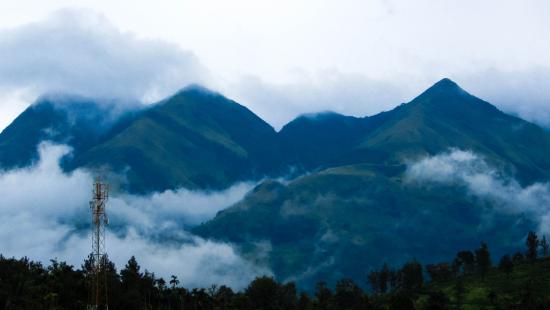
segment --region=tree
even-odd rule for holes
[[[542,250],[542,254],[544,258],[545,257],[548,255],[549,248],[550,246],[544,234],[543,237],[541,241],[540,242],[540,246]]]
[[[446,295],[439,291],[435,291],[437,292],[432,292],[429,294],[427,303],[425,309],[432,310],[440,310],[449,309],[449,306],[450,302]]]
[[[335,308],[340,309],[364,309],[366,306],[364,302],[362,290],[350,279],[343,279],[337,282],[334,295],[334,304]]]
[[[235,294],[231,288],[224,285],[221,285],[217,290],[213,298],[214,300],[214,305],[216,309],[228,309]]]
[[[536,260],[538,252],[537,250],[539,245],[539,242],[538,237],[535,232],[531,231],[530,231],[526,239],[526,247],[527,245],[526,257],[529,261],[533,262]]]
[[[262,276],[263,277],[258,277],[253,280],[246,289],[245,293],[249,299],[251,305],[253,309],[277,309],[279,306],[279,285],[272,277]]]
[[[310,298],[309,297],[305,292],[302,292],[299,297],[298,304],[298,309],[308,310],[309,309],[312,307]]]
[[[451,268],[450,268],[448,263],[440,263],[438,264],[426,265],[426,270],[430,277],[432,281],[444,281],[448,280],[452,277],[452,273]]]
[[[524,256],[521,252],[517,252],[513,255],[512,260],[513,264],[516,265],[521,264],[524,260]]]
[[[499,264],[499,270],[500,270],[508,275],[510,274],[513,268],[514,264],[511,258],[510,257],[508,254],[501,257]]]
[[[143,275],[140,271],[140,267],[137,261],[133,255],[129,260],[124,269],[120,270],[121,279],[122,295],[121,300],[118,308],[129,309],[138,309],[143,307],[145,303],[145,299],[146,295],[142,290],[142,283]]]
[[[423,278],[422,267],[416,260],[413,261],[405,264],[400,271],[400,280],[402,289],[408,292],[416,292],[422,287],[423,283]]]
[[[379,274],[377,271],[373,270],[368,275],[368,281],[370,285],[373,292],[374,294],[379,293],[380,286],[378,280],[379,282]]]
[[[298,301],[296,286],[297,285],[293,282],[289,282],[279,286],[279,298],[280,308],[285,309],[296,309]]]
[[[475,259],[477,267],[479,271],[482,276],[483,279],[487,273],[490,269],[492,263],[491,262],[490,253],[488,247],[486,243],[482,242],[480,248],[478,248],[475,252]]]
[[[413,310],[415,309],[414,304],[410,297],[405,294],[401,293],[396,293],[391,296],[389,302],[389,306],[390,310]]]
[[[332,299],[332,293],[328,287],[327,287],[325,282],[319,282],[316,286],[315,298],[315,302],[314,304],[316,309],[325,310],[330,308],[330,306]]]
[[[466,290],[465,289],[464,281],[463,276],[458,276],[455,283],[454,288],[454,292],[456,301],[457,309],[461,309],[463,303]]]
[[[384,264],[378,275],[378,281],[379,289],[380,293],[385,294],[388,288],[388,282],[390,278],[390,270],[386,262]]]
[[[472,273],[475,269],[475,258],[474,254],[470,251],[460,251],[462,252],[458,252],[456,258],[456,262],[459,267],[463,267],[463,272],[464,274],[468,274]]]
[[[124,288],[138,288],[140,284],[140,281],[143,275],[140,271],[140,267],[135,257],[133,255],[129,260],[124,269],[122,269],[120,273],[121,275],[122,284]]]
[[[172,288],[173,289],[174,289],[179,285],[180,281],[178,280],[176,275],[171,275],[171,279],[170,282],[169,282]]]

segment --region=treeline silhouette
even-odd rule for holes
[[[452,262],[433,264],[423,266],[414,260],[405,264],[400,268],[394,269],[385,264],[378,270],[373,270],[364,278],[371,290],[364,290],[350,279],[341,279],[332,289],[323,282],[318,283],[313,293],[299,292],[294,283],[280,283],[268,276],[257,277],[243,291],[235,291],[226,285],[187,289],[181,286],[177,276],[172,276],[168,281],[147,271],[142,271],[135,257],[131,258],[119,273],[112,262],[106,261],[103,268],[108,290],[108,309],[289,309],[463,309],[468,278],[478,277],[483,281],[489,272],[511,274],[516,266],[536,263],[541,256],[547,256],[549,247],[545,237],[541,239],[533,232],[529,232],[526,241],[526,251],[502,256],[497,267],[493,267],[489,248],[484,242],[474,251],[460,251]],[[47,266],[27,259],[6,258],[0,255],[0,309],[85,309],[91,301],[92,257],[88,257],[79,270],[65,263],[54,260]],[[482,307],[490,309],[550,309],[550,297],[528,286],[513,298],[508,298],[501,304],[496,292],[490,292],[486,298],[488,302]],[[437,283],[453,283],[451,292],[442,292]]]

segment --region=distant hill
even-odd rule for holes
[[[296,179],[287,184],[271,181],[262,183],[242,201],[218,214],[214,219],[195,229],[198,235],[240,244],[244,252],[253,254],[267,247],[269,251],[267,263],[280,279],[293,279],[308,287],[322,279],[332,283],[343,276],[362,282],[368,270],[385,262],[396,265],[415,258],[428,262],[443,260],[455,254],[458,249],[476,246],[473,241],[485,236],[497,253],[510,250],[517,246],[514,240],[522,240],[524,232],[535,228],[535,222],[526,215],[502,212],[494,207],[493,202],[473,197],[461,186],[453,184],[424,187],[407,181],[405,173],[408,163],[425,156],[439,154],[451,148],[471,150],[484,157],[497,171],[514,177],[526,184],[536,180],[547,180],[550,172],[549,157],[543,155],[550,151],[550,135],[537,126],[503,113],[490,104],[467,93],[450,80],[444,79],[410,102],[388,112],[364,119],[348,118],[332,114],[296,120],[281,131],[287,138],[284,145],[293,145],[299,160],[306,167],[314,162],[323,167],[318,171]],[[325,153],[326,141],[338,146]],[[289,138],[312,136],[302,139],[303,144]]]

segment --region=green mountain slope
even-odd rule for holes
[[[110,135],[107,139],[75,157],[70,167],[82,167],[95,168],[106,166],[115,171],[125,173],[128,179],[128,183],[130,191],[143,192],[181,187],[196,189],[218,189],[230,186],[234,182],[262,177],[267,174],[273,174],[279,167],[279,156],[276,134],[273,128],[246,108],[220,95],[198,87],[190,87],[146,110],[125,127]]]
[[[550,148],[550,134],[535,125],[502,112],[490,104],[469,94],[449,79],[443,79],[409,103],[401,106],[388,113],[387,118],[382,125],[365,135],[357,150],[358,154],[367,154],[371,152],[386,154],[382,157],[384,162],[402,162],[426,155],[433,155],[453,147],[470,150],[483,154],[495,164],[526,182],[550,178],[550,156],[546,156]]]
[[[279,279],[293,279],[309,287],[319,279],[331,281],[349,276],[361,283],[370,267],[379,267],[384,261],[394,265],[416,258],[428,263],[449,258],[462,248],[472,248],[482,235],[497,253],[513,249],[525,232],[535,228],[534,220],[525,215],[501,212],[492,201],[473,197],[459,184],[424,186],[408,181],[405,173],[407,164],[424,156],[438,154],[452,148],[470,150],[483,157],[498,172],[515,178],[525,185],[535,181],[548,181],[550,175],[550,134],[537,126],[502,112],[490,104],[467,93],[450,80],[444,79],[407,104],[371,117],[357,118],[330,113],[302,116],[286,125],[279,133],[246,108],[222,96],[199,87],[190,87],[161,102],[97,129],[99,112],[86,112],[88,105],[75,105],[74,112],[59,112],[55,105],[41,104],[31,107],[0,135],[0,164],[5,167],[26,165],[36,157],[36,143],[47,138],[74,146],[76,152],[62,162],[66,171],[78,168],[101,169],[105,167],[125,176],[127,190],[142,193],[182,187],[193,189],[221,189],[240,181],[281,175],[292,166],[309,173],[288,182],[266,181],[253,190],[244,200],[221,212],[212,220],[196,228],[195,232],[202,236],[235,243],[250,257],[264,257]]]
[[[5,169],[19,168],[27,166],[38,159],[37,147],[39,143],[46,140],[69,145],[77,152],[87,149],[97,143],[105,132],[111,129],[116,119],[122,124],[128,117],[126,112],[113,110],[114,103],[105,102],[99,103],[89,99],[72,96],[55,96],[51,95],[40,98],[23,112],[7,127],[0,134],[0,168]]]
[[[488,240],[497,251],[511,250],[517,246],[516,241],[522,239],[525,232],[535,225],[529,218],[510,214],[499,214],[488,201],[481,201],[468,195],[464,189],[451,186],[424,187],[405,181],[403,175],[403,166],[395,166],[363,164],[333,168],[300,178],[286,185],[272,181],[261,184],[241,202],[230,208],[220,212],[213,220],[195,229],[195,233],[205,237],[231,242],[240,245],[243,251],[253,256],[263,249],[269,248],[267,263],[280,279],[292,279],[307,287],[311,287],[320,279],[333,283],[342,277],[350,277],[361,283],[369,270],[386,262],[396,266],[416,257],[425,263],[447,259],[456,253],[457,249],[475,246],[479,236],[488,236]]]
[[[550,296],[550,258],[546,257],[532,263],[527,261],[516,264],[508,273],[494,267],[483,277],[478,274],[471,274],[464,276],[460,279],[455,278],[445,281],[437,281],[430,283],[426,289],[430,291],[440,291],[446,296],[452,305],[460,304],[462,309],[548,309],[548,296]],[[416,303],[420,307],[426,303],[426,297],[422,295]],[[463,286],[462,294],[457,295],[457,288]]]
[[[278,134],[282,150],[286,157],[287,164],[301,169],[307,171],[333,166],[338,164],[353,152],[364,136],[382,123],[385,118],[383,113],[375,117],[355,118],[357,117],[346,116],[331,112],[323,112],[325,113],[312,114],[300,116],[284,126]]]
[[[372,125],[368,126],[369,118],[363,120],[363,127],[353,130],[354,138],[343,142],[328,160],[319,156],[302,156],[301,160],[317,160],[325,163],[328,167],[285,184],[269,181],[260,185],[241,202],[221,212],[212,220],[197,228],[195,232],[202,236],[232,242],[241,246],[243,252],[252,256],[261,251],[267,251],[267,263],[280,279],[294,279],[310,288],[319,279],[331,281],[348,276],[358,281],[363,281],[368,270],[385,262],[396,265],[416,257],[425,263],[451,258],[459,249],[473,247],[481,235],[485,237],[497,254],[515,248],[525,232],[535,227],[534,220],[524,215],[503,212],[496,208],[493,201],[472,197],[463,186],[454,184],[425,187],[408,181],[405,172],[408,163],[427,155],[435,155],[453,148],[471,150],[482,156],[500,173],[513,176],[526,184],[535,180],[547,180],[550,172],[549,157],[543,155],[550,153],[550,134],[534,125],[503,113],[491,105],[467,93],[451,81],[445,79],[436,84],[411,102],[372,118]],[[315,138],[299,146],[314,155],[324,149],[326,145],[314,145],[326,132],[309,124],[310,134],[321,133]],[[290,126],[285,135],[293,136]],[[332,118],[342,122],[347,119]]]

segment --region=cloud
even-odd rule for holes
[[[522,29],[512,29],[509,21],[518,11],[517,4],[507,3],[495,20],[494,29],[485,29],[482,35],[477,24],[486,24],[486,14],[476,14],[474,23],[461,28],[446,21],[472,14],[466,6],[454,5],[451,11],[444,5],[435,7],[427,2],[420,5],[383,1],[366,4],[353,1],[347,5],[303,4],[285,3],[302,12],[290,14],[283,6],[270,6],[262,18],[248,10],[239,13],[239,8],[250,7],[250,2],[242,2],[215,7],[216,21],[225,26],[209,22],[214,10],[208,8],[212,3],[190,3],[190,8],[162,9],[163,13],[171,16],[170,22],[182,22],[177,26],[150,33],[139,27],[130,32],[123,32],[117,27],[124,24],[120,18],[107,14],[118,26],[102,15],[90,10],[61,9],[38,22],[0,29],[0,127],[4,127],[41,94],[52,92],[67,92],[93,98],[117,98],[127,102],[139,101],[150,102],[160,99],[191,83],[205,84],[244,104],[278,129],[299,114],[329,110],[355,116],[372,115],[410,100],[439,79],[445,77],[452,78],[473,94],[487,100],[503,110],[550,128],[550,91],[546,85],[550,77],[548,42],[540,39],[544,28],[533,22],[521,24]],[[254,27],[234,27],[235,18],[227,10],[245,16]],[[417,23],[410,9],[420,16],[430,15],[426,23]],[[162,37],[177,43],[138,37],[142,33],[150,37]],[[444,41],[433,47],[433,30]],[[314,24],[303,25],[304,16],[309,17]],[[139,4],[146,12],[158,9]],[[475,53],[468,49],[455,46],[476,46]],[[292,23],[281,25],[279,15]],[[511,34],[523,44],[511,43]],[[536,16],[540,10],[521,13]],[[355,23],[340,23],[343,17]],[[294,47],[282,53],[280,47]],[[519,46],[537,47],[527,51]],[[486,45],[486,36],[495,39]],[[485,5],[483,10],[492,10],[493,6]],[[182,13],[185,18],[179,18],[174,12]],[[526,37],[522,32],[533,34]],[[415,35],[406,35],[413,30]]]
[[[514,114],[524,119],[538,124],[545,127],[550,128],[550,89],[548,86],[550,79],[550,67],[538,66],[526,69],[513,71],[505,71],[492,68],[469,74],[458,77],[457,81],[465,88],[473,94],[482,98],[490,102],[506,112]]]
[[[160,276],[168,277],[172,274],[177,275],[184,285],[190,287],[207,286],[211,284],[228,284],[241,289],[257,274],[270,274],[269,270],[243,259],[231,245],[203,239],[188,232],[185,228],[194,226],[214,216],[216,212],[241,199],[254,184],[242,183],[221,192],[194,192],[182,189],[144,196],[137,196],[126,194],[114,195],[109,202],[107,211],[111,221],[106,239],[107,249],[110,257],[120,269],[131,255],[135,255],[142,266]],[[0,208],[0,238],[3,256],[25,256],[45,262],[52,258],[57,258],[79,266],[90,251],[88,202],[90,198],[92,178],[86,171],[77,170],[69,174],[63,173],[59,166],[59,159],[70,151],[69,147],[42,143],[39,148],[40,162],[29,168],[8,171],[0,174],[0,195],[4,198]]]
[[[550,233],[550,183],[534,183],[527,186],[523,186],[513,178],[503,174],[491,166],[479,155],[470,151],[454,149],[444,153],[422,159],[409,165],[406,174],[408,181],[427,185],[434,184],[447,184],[464,187],[471,196],[489,200],[499,211],[509,213],[526,214],[539,223],[539,230],[543,233]]]
[[[550,90],[546,85],[550,79],[550,67],[537,66],[515,71],[504,71],[493,68],[479,70],[467,73],[457,72],[438,75],[423,75],[420,71],[417,76],[404,76],[391,79],[372,78],[360,73],[345,73],[335,69],[312,72],[301,70],[295,70],[291,78],[285,83],[274,83],[252,75],[246,76],[235,82],[226,81],[217,85],[224,93],[245,105],[278,129],[297,116],[301,114],[323,111],[331,111],[360,117],[373,115],[383,111],[391,110],[401,103],[410,101],[441,78],[448,77],[454,80],[468,92],[493,104],[502,110],[544,127],[550,128]]]
[[[360,74],[347,74],[334,70],[325,70],[315,73],[303,71],[296,71],[293,80],[285,83],[271,83],[256,76],[247,76],[234,83],[229,83],[224,91],[228,95],[245,105],[278,129],[297,116],[301,114],[323,111],[332,111],[348,115],[361,116],[372,115],[382,111],[392,109],[402,101],[407,91],[407,87],[396,83],[372,79]]]
[[[0,91],[13,94],[12,105],[22,101],[27,103],[42,94],[52,92],[70,93],[95,98],[121,98],[125,100],[152,101],[162,98],[191,83],[198,83],[206,81],[207,71],[192,52],[182,50],[179,46],[161,41],[139,38],[133,34],[120,31],[101,15],[89,10],[71,10],[65,9],[54,13],[44,20],[0,31]],[[21,110],[20,106],[16,107],[1,105],[2,110]]]

